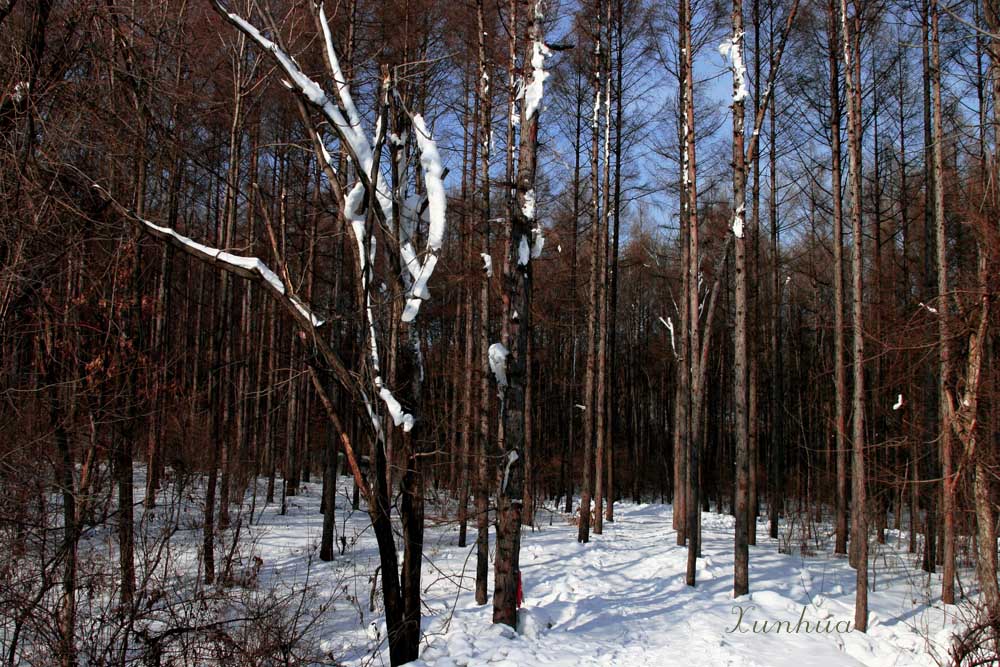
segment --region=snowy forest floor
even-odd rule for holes
[[[617,503],[615,521],[586,545],[577,544],[570,516],[543,510],[538,514],[539,529],[522,531],[521,565],[525,601],[520,613],[519,634],[491,623],[491,603],[479,608],[474,602],[474,525],[470,525],[470,547],[458,548],[456,523],[438,522],[433,503],[429,504],[422,586],[425,600],[423,663],[437,667],[457,665],[567,665],[654,666],[675,662],[716,667],[726,665],[932,665],[946,660],[954,624],[961,623],[962,605],[945,609],[939,601],[940,577],[919,571],[915,557],[906,553],[906,534],[888,530],[888,545],[873,544],[869,632],[807,632],[803,621],[834,630],[853,620],[855,574],[845,559],[817,550],[810,556],[778,552],[793,533],[785,524],[778,540],[768,538],[766,521],[758,524],[758,545],[750,549],[750,597],[732,599],[733,519],[727,515],[703,513],[703,557],[698,562],[698,586],[685,586],[686,548],[677,546],[670,505]],[[264,510],[252,532],[267,575],[287,585],[307,572],[320,589],[338,585],[356,601],[352,610],[343,596],[321,622],[324,649],[355,665],[388,664],[379,612],[369,613],[369,577],[378,559],[364,511],[351,512],[346,486],[338,496],[338,529],[348,540],[347,552],[329,564],[313,560],[321,529],[319,485],[305,484],[302,494],[289,499],[288,515],[281,517],[273,505]],[[753,630],[753,622],[787,621],[800,632],[733,632],[740,614],[735,605],[743,606],[742,628]]]
[[[732,599],[733,517],[703,512],[703,557],[698,560],[697,588],[685,586],[686,548],[677,546],[670,505],[616,503],[616,519],[586,545],[578,544],[572,517],[543,508],[538,511],[539,528],[523,528],[520,558],[525,600],[520,612],[519,633],[491,624],[492,600],[481,608],[474,603],[475,519],[470,519],[468,548],[459,548],[453,507],[444,498],[428,501],[422,581],[424,639],[418,664],[438,667],[539,665],[651,667],[676,663],[695,666],[932,665],[947,662],[951,634],[963,624],[964,604],[946,608],[939,603],[940,576],[920,572],[916,556],[906,553],[907,533],[889,530],[887,545],[872,544],[869,633],[834,631],[853,624],[855,574],[844,558],[831,556],[828,533],[812,538],[804,549],[800,530],[783,523],[778,541],[768,537],[765,520],[758,523],[758,545],[750,548],[750,596]],[[290,631],[327,660],[354,667],[388,665],[380,592],[371,583],[379,559],[366,511],[351,511],[349,478],[341,478],[336,511],[338,542],[343,535],[346,550],[328,564],[317,559],[322,525],[319,483],[303,483],[300,494],[288,499],[287,514],[280,516],[278,504],[262,505],[266,480],[259,480],[256,500],[251,490],[243,509],[233,508],[234,525],[240,525],[234,579],[248,581],[262,599],[285,601]],[[199,503],[189,494],[180,504],[170,568],[189,582],[199,567]],[[90,535],[90,547],[111,556],[113,534]],[[770,632],[753,632],[753,622],[769,622]],[[751,632],[733,631],[739,620],[738,604],[744,610],[740,627]],[[962,584],[972,579],[970,572],[962,570]],[[773,628],[778,621],[788,621],[777,633]],[[247,521],[251,506],[256,509],[251,525]]]

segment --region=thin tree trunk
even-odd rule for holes
[[[609,373],[611,390],[607,394],[607,434],[606,438],[607,460],[607,506],[605,518],[610,522],[614,521],[615,486],[614,479],[614,438],[617,432],[620,412],[611,397],[615,395],[618,378],[617,344],[618,286],[621,206],[621,176],[624,90],[623,81],[624,40],[624,0],[618,0],[615,4],[614,23],[617,39],[614,43],[614,63],[615,75],[613,80],[615,101],[615,132],[613,210],[613,237],[610,256],[609,307]]]
[[[53,327],[49,323],[45,332],[45,381],[48,386],[49,402],[49,416],[53,427],[58,456],[55,462],[55,475],[57,490],[61,493],[63,521],[62,532],[62,588],[57,617],[59,637],[58,656],[60,667],[75,667],[77,663],[76,643],[75,639],[76,617],[77,554],[79,532],[76,517],[76,488],[74,470],[74,462],[70,439],[65,423],[65,408],[60,392],[60,385],[55,357],[56,352]]]
[[[929,0],[922,2],[921,29],[924,139],[924,179],[925,183],[923,277],[924,298],[932,300],[937,290],[934,274],[934,242],[935,236],[933,199],[935,191],[934,181],[936,177],[933,167],[932,143],[930,39],[930,11]],[[939,392],[938,377],[934,364],[927,362],[923,376],[923,396],[926,402],[923,409],[925,446],[928,451],[934,451],[938,436]],[[935,573],[937,560],[936,547],[936,491],[925,492],[925,534],[922,567],[928,573]],[[932,463],[935,457],[927,456],[929,471],[924,477],[933,480],[938,474],[937,467]]]
[[[472,426],[473,422],[473,401],[472,390],[474,371],[473,355],[474,343],[474,291],[471,284],[463,289],[464,299],[462,311],[465,317],[464,330],[464,364],[462,368],[461,395],[462,413],[461,424],[455,424],[460,431],[461,443],[458,468],[459,482],[458,487],[459,506],[458,510],[459,532],[458,545],[465,548],[467,539],[467,515],[471,473]],[[462,197],[463,203],[462,222],[465,223],[466,198],[469,187],[475,192],[476,183],[478,132],[478,111],[480,103],[478,95],[474,105],[472,135],[472,157],[468,158],[468,133],[463,133],[463,166]],[[462,225],[461,232],[465,237],[462,244],[465,251],[464,263],[474,265],[471,221]],[[471,186],[468,182],[467,166],[471,162]]]
[[[862,202],[861,163],[861,93],[853,60],[857,54],[858,36],[852,33],[849,22],[857,20],[857,16],[849,19],[847,0],[840,0],[843,58],[848,107],[849,183],[851,196],[853,308],[853,416],[852,420],[853,466],[853,498],[852,513],[853,539],[857,555],[856,599],[855,604],[855,628],[862,632],[867,632],[868,610],[867,592],[868,578],[868,553],[865,476],[864,387],[864,349],[862,273],[863,269],[862,238],[863,230],[861,207]]]
[[[689,289],[686,297],[689,301],[690,368],[691,406],[687,476],[688,491],[685,499],[687,512],[686,529],[688,548],[686,574],[686,585],[694,586],[696,581],[697,558],[700,553],[700,521],[701,509],[699,460],[703,434],[702,411],[704,400],[704,379],[708,345],[703,346],[701,341],[699,276],[701,260],[698,223],[697,178],[693,84],[694,80],[691,32],[691,5],[689,0],[682,0],[681,30],[686,47],[684,51],[684,134],[686,149],[685,196],[681,205],[687,209],[688,224],[689,260],[687,268]],[[710,329],[706,320],[706,339]],[[706,319],[711,316],[712,304]]]
[[[834,291],[834,375],[835,401],[834,436],[836,477],[835,554],[847,554],[848,512],[846,421],[846,369],[844,361],[844,318],[843,231],[841,157],[841,133],[840,84],[836,8],[832,0],[829,5],[829,46],[830,88],[831,186],[833,213]]]
[[[935,222],[938,288],[937,292],[940,372],[938,380],[939,398],[940,453],[942,468],[942,503],[944,547],[942,585],[942,603],[955,604],[955,531],[954,490],[957,479],[953,480],[952,437],[947,408],[947,393],[952,375],[951,346],[949,327],[950,307],[948,288],[948,267],[946,225],[944,206],[943,157],[943,128],[938,24],[939,20],[938,0],[930,0],[931,36],[931,64],[930,71],[932,90],[933,124],[934,218]]]
[[[602,191],[604,195],[604,204],[601,214],[598,260],[599,272],[597,309],[598,313],[597,336],[597,380],[594,400],[595,420],[594,432],[596,439],[595,482],[595,505],[593,515],[593,530],[595,534],[603,534],[603,514],[606,404],[607,384],[607,321],[608,237],[610,198],[611,194],[610,187],[610,99],[611,89],[610,74],[611,24],[611,0],[604,0],[605,24],[603,54],[601,61],[603,83],[604,107],[603,121],[604,131],[603,151],[604,155]]]
[[[732,35],[729,46],[733,86],[732,109],[733,201],[731,223],[735,248],[735,296],[734,361],[735,477],[734,507],[735,521],[734,550],[734,598],[749,593],[748,567],[749,563],[748,491],[749,481],[749,443],[747,407],[748,362],[747,355],[747,272],[745,227],[746,171],[744,148],[744,127],[746,84],[746,71],[743,58],[744,26],[742,0],[733,0],[731,17]]]
[[[479,361],[480,400],[478,419],[477,483],[476,502],[477,527],[476,558],[476,602],[480,605],[486,604],[488,596],[489,544],[489,501],[490,487],[488,457],[490,453],[490,393],[489,348],[490,282],[492,270],[486,270],[485,258],[490,257],[490,186],[489,163],[492,122],[492,93],[490,85],[492,78],[492,69],[487,59],[483,5],[483,0],[477,0],[477,18],[479,30],[479,97],[480,105],[479,140],[482,165],[481,206],[482,252],[484,263],[479,296]]]
[[[506,350],[507,387],[500,383],[501,418],[505,426],[504,451],[501,486],[498,495],[497,553],[495,559],[493,621],[517,628],[517,607],[520,584],[519,558],[521,515],[523,507],[524,479],[525,413],[532,407],[525,404],[525,384],[528,371],[526,355],[531,329],[531,233],[540,234],[542,230],[530,228],[535,222],[535,180],[537,164],[538,133],[541,98],[532,109],[526,97],[521,109],[521,126],[516,188],[516,205],[510,220],[510,244],[504,267],[504,296],[503,343]],[[535,0],[532,12],[526,17],[525,62],[536,68],[524,86],[542,86],[536,69],[544,60],[544,32],[541,0]],[[516,17],[511,16],[511,25],[517,26]]]
[[[591,123],[591,269],[588,307],[587,344],[584,396],[580,403],[584,406],[583,448],[582,453],[583,473],[577,542],[589,543],[591,523],[591,493],[593,481],[591,475],[595,438],[595,415],[598,410],[595,391],[597,368],[599,312],[599,294],[601,243],[600,190],[599,177],[600,131],[599,117],[602,91],[600,74],[601,70],[601,49],[603,29],[603,0],[595,0],[595,10],[596,28],[593,36],[594,44],[592,61],[593,101],[593,111]]]
[[[679,33],[678,92],[679,101],[678,116],[678,140],[681,189],[680,226],[679,241],[680,245],[682,282],[679,312],[680,326],[680,336],[679,352],[676,356],[676,377],[674,419],[673,526],[676,531],[676,544],[682,547],[686,542],[688,476],[687,471],[688,466],[690,429],[689,413],[690,403],[690,352],[689,297],[690,286],[689,275],[690,253],[689,230],[690,225],[688,184],[689,180],[688,166],[687,99],[686,56],[688,34],[685,15],[686,7],[685,0],[679,0],[679,11],[681,26]]]

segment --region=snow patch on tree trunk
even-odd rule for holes
[[[489,366],[494,375],[499,387],[507,387],[506,365],[506,361],[509,351],[502,343],[494,343],[489,346],[488,352]]]

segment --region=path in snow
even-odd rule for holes
[[[483,665],[510,667],[536,665],[654,667],[661,665],[802,667],[806,665],[933,665],[947,654],[949,629],[959,608],[946,615],[937,596],[941,580],[913,568],[908,554],[891,546],[902,536],[890,531],[890,546],[872,545],[876,590],[870,593],[869,633],[731,633],[737,621],[736,603],[745,608],[743,627],[751,628],[753,621],[788,621],[794,628],[805,605],[806,622],[853,622],[854,573],[845,560],[825,554],[809,557],[779,553],[763,522],[758,525],[758,546],[750,548],[750,597],[732,600],[733,517],[703,512],[703,557],[698,562],[698,587],[685,586],[686,548],[677,546],[670,506],[616,504],[616,520],[585,546],[575,542],[576,529],[565,515],[553,514],[552,525],[522,532],[521,565],[525,597],[518,634],[490,622],[492,606],[478,607],[473,600],[474,546],[457,548],[457,526],[449,524],[427,528],[423,582],[427,608],[424,619],[425,642],[417,665],[440,667]],[[318,538],[321,517],[317,510],[319,486],[295,498],[287,518],[265,513],[259,547],[273,568],[299,570],[303,557],[303,534]],[[377,665],[388,662],[384,642],[372,641],[365,584],[351,586],[365,609],[338,613],[323,624],[329,629],[327,650],[343,653],[350,665]],[[363,512],[355,512],[343,526],[358,539],[352,552],[330,564],[314,564],[313,582],[329,567],[339,572],[334,581],[365,580],[375,561],[374,543]],[[343,521],[345,495],[340,495],[338,523]],[[464,576],[466,590],[458,594],[457,582]]]

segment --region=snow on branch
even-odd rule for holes
[[[167,227],[161,226],[141,218],[130,216],[144,227],[144,231],[180,248],[189,254],[215,265],[220,265],[228,271],[250,279],[262,281],[266,288],[291,302],[304,321],[314,329],[322,326],[325,322],[313,313],[310,308],[297,297],[289,293],[283,281],[260,258],[235,255],[226,251],[202,244]],[[104,189],[94,185],[103,195],[108,196]]]
[[[731,227],[734,235],[738,238],[743,238],[744,232],[745,204],[741,202],[736,209]]]
[[[188,255],[231,273],[259,283],[285,306],[298,324],[305,329],[314,331],[323,324],[322,320],[314,315],[308,307],[300,301],[278,276],[260,258],[240,256],[202,244],[167,227],[157,225],[140,217],[119,203],[99,185],[95,183],[91,186],[106,200],[142,232],[162,240],[180,249]],[[381,429],[378,417],[374,415],[368,395],[356,380],[355,376],[348,371],[343,361],[322,335],[312,336],[311,341],[341,384],[349,394],[359,397],[365,405],[377,433],[381,439]]]
[[[318,9],[319,22],[323,33],[326,56],[341,103],[346,112],[350,124],[356,132],[361,133],[361,125],[360,116],[353,101],[346,78],[343,73],[337,56],[323,3],[320,3]]]
[[[531,229],[533,239],[531,251],[531,258],[536,259],[540,257],[544,248],[545,240],[542,227],[539,225]]]
[[[545,244],[544,231],[542,227],[536,220],[536,195],[534,189],[529,189],[524,195],[522,210],[524,217],[530,221],[535,222],[535,226],[531,230],[532,240],[530,250],[530,259],[536,259],[540,257]],[[519,255],[519,263],[523,265],[527,263],[527,258]]]
[[[320,85],[302,71],[295,61],[277,44],[263,35],[256,27],[237,14],[229,11],[221,4],[220,0],[213,0],[213,6],[224,18],[271,55],[283,71],[291,87],[300,93],[305,99],[322,112],[344,143],[363,173],[367,174],[373,159],[372,150],[363,132],[351,125],[344,117],[339,107],[333,103]],[[346,91],[346,83],[342,89]],[[351,99],[348,92],[346,98]]]
[[[415,423],[413,415],[406,413],[391,391],[385,386],[381,377],[380,358],[370,292],[370,276],[374,267],[375,253],[375,237],[367,235],[365,215],[358,213],[366,192],[364,187],[359,181],[344,197],[344,214],[352,229],[358,246],[358,262],[365,302],[365,316],[368,332],[368,351],[375,389],[379,397],[385,404],[394,424],[398,426],[402,425],[405,431],[410,431]],[[365,406],[380,442],[383,435],[381,421],[370,403],[365,399]]]
[[[530,249],[526,235],[521,235],[518,250],[518,265],[523,266],[527,266],[530,258]]]
[[[551,52],[545,43],[540,40],[535,40],[532,45],[532,56],[531,60],[532,70],[531,81],[527,85],[524,92],[524,115],[526,120],[530,120],[538,111],[544,95],[544,81],[550,75],[544,68],[544,61],[546,57],[551,56]],[[541,21],[542,17],[536,5],[536,21]]]
[[[338,58],[327,16],[322,2],[316,7],[315,18],[323,37],[324,54],[335,92],[329,95],[320,84],[304,73],[292,57],[274,40],[270,39],[248,21],[225,8],[221,0],[211,0],[215,10],[271,56],[283,72],[288,86],[321,113],[346,150],[358,179],[354,186],[343,186],[343,211],[357,242],[358,269],[365,302],[363,307],[368,329],[369,356],[375,391],[384,403],[395,424],[409,431],[416,420],[401,405],[382,381],[375,320],[370,295],[375,268],[376,238],[373,226],[369,224],[368,214],[373,213],[385,229],[398,229],[397,245],[402,266],[401,283],[408,297],[401,320],[410,323],[416,316],[423,301],[430,297],[427,284],[437,263],[445,231],[447,201],[443,180],[445,171],[436,145],[420,115],[411,115],[425,184],[429,227],[426,247],[421,259],[413,243],[422,210],[423,197],[410,197],[394,203],[393,195],[380,177],[377,166],[386,131],[381,114],[376,122],[374,143],[369,141]],[[366,408],[378,435],[382,436],[381,423],[370,402],[364,396]],[[335,166],[321,136],[316,134],[318,149],[329,167]],[[406,142],[404,131],[403,136],[389,135],[390,144],[398,147]],[[378,204],[366,211],[365,203],[369,200]],[[398,220],[393,221],[394,209],[399,212]]]
[[[436,144],[420,114],[413,114],[412,119],[415,130],[414,134],[420,154],[420,162],[427,194],[429,223],[426,254],[419,267],[409,291],[406,306],[402,315],[402,322],[410,322],[416,317],[422,302],[430,297],[427,285],[436,265],[445,232],[447,199],[443,181],[444,171],[441,158]],[[400,238],[401,246],[410,239]]]
[[[500,388],[505,388],[507,385],[506,364],[506,360],[509,353],[506,347],[501,343],[492,343],[488,350],[488,354],[489,366],[495,377],[497,383]]]
[[[731,62],[731,68],[733,75],[733,102],[737,103],[745,100],[748,94],[746,82],[746,68],[743,58],[743,43],[744,31],[733,33],[731,38],[727,39],[720,44],[719,51],[723,58]]]
[[[526,192],[524,196],[524,203],[522,208],[522,212],[525,218],[529,220],[534,220],[536,212],[536,198],[534,188]]]
[[[670,317],[665,320],[662,316],[658,319],[668,330],[670,334],[671,344],[672,350],[676,359],[677,354],[674,336],[674,326]]]
[[[516,450],[510,450],[505,458],[505,464],[500,493],[503,494],[506,490],[511,467],[520,457]]]
[[[445,228],[446,200],[445,191],[442,179],[444,174],[441,158],[435,142],[427,128],[423,118],[420,114],[414,114],[413,121],[416,131],[415,136],[421,155],[420,159],[425,178],[429,208],[430,226],[428,234],[428,245],[432,251],[439,251],[442,244]]]

